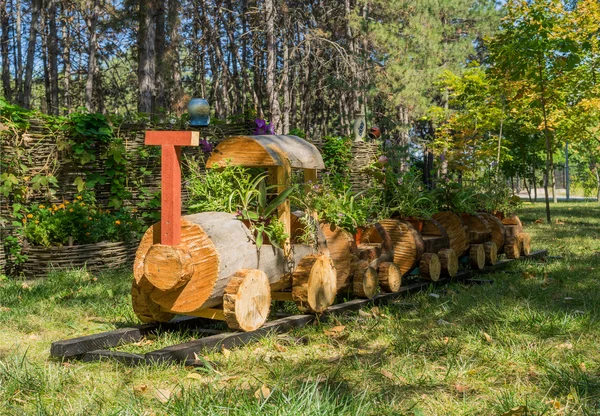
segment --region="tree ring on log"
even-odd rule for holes
[[[459,262],[458,257],[453,249],[449,248],[447,249],[443,249],[438,252],[438,256],[440,261],[442,273],[449,277],[454,277],[458,272],[459,266]]]
[[[435,282],[439,280],[441,273],[441,264],[438,255],[434,253],[425,253],[421,258],[419,266],[419,271],[422,277],[429,279]]]
[[[378,277],[380,285],[385,292],[392,293],[398,292],[400,290],[402,282],[402,274],[398,266],[391,262],[384,262],[380,264],[378,271]]]
[[[484,245],[482,244],[472,244],[469,253],[469,261],[472,268],[476,270],[482,270],[485,266],[485,261],[486,261]]]
[[[444,212],[439,212],[433,215],[433,218],[441,224],[447,232],[449,239],[449,248],[453,249],[458,257],[459,257],[466,253],[469,247],[469,240],[464,228],[464,224],[460,216],[450,211],[442,211]]]
[[[390,237],[393,251],[393,262],[399,267],[400,273],[404,276],[416,266],[424,251],[424,245],[422,237],[410,223],[400,220],[386,219],[378,222]]]
[[[494,241],[490,241],[483,244],[484,247],[486,264],[491,265],[495,265],[497,262],[498,255],[498,251],[496,243]]]
[[[355,296],[369,299],[375,296],[379,291],[379,281],[377,272],[374,268],[369,266],[368,262],[363,260],[358,263],[353,278],[353,292]]]
[[[242,269],[235,273],[225,288],[223,296],[223,312],[229,328],[234,329],[240,329],[244,331],[252,331],[261,327],[267,320],[269,313],[271,300],[270,285],[267,275],[261,270],[257,269]]]
[[[188,251],[177,246],[173,246],[157,244],[150,247],[144,261],[144,275],[153,286],[160,290],[166,291],[180,287],[186,284],[190,279],[194,272],[194,263]]]
[[[502,251],[505,242],[506,236],[506,228],[504,224],[500,220],[500,219],[493,215],[488,213],[483,213],[479,215],[481,215],[485,218],[489,225],[491,230],[491,235],[492,241],[494,241],[497,247],[497,251],[500,252]]]
[[[506,239],[504,250],[505,254],[508,259],[516,259],[520,258],[520,254],[522,249],[521,241],[517,237],[517,235],[509,235]],[[515,228],[517,227],[512,227]]]
[[[292,275],[292,297],[301,311],[310,311],[319,313],[323,312],[334,303],[337,292],[337,284],[336,271],[332,260],[328,255],[322,254],[311,254],[301,259]]]

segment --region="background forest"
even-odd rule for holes
[[[599,7],[595,0],[569,1],[550,0],[497,2],[493,0],[404,1],[360,0],[331,1],[235,0],[0,0],[2,91],[6,102],[54,115],[64,115],[84,109],[133,120],[148,117],[167,122],[183,115],[190,97],[201,96],[209,99],[216,119],[269,119],[276,133],[303,133],[313,141],[329,135],[349,135],[354,117],[364,113],[370,125],[380,126],[389,145],[409,146],[425,161],[425,175],[447,176],[451,173],[470,180],[489,172],[521,177],[527,190],[534,193],[545,171],[550,172],[548,184],[552,189],[555,164],[562,164],[565,144],[570,142],[580,184],[589,192],[598,191],[599,175],[598,121]]]

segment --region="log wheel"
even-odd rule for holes
[[[232,329],[240,329],[244,331],[252,331],[261,327],[266,321],[268,317],[271,301],[270,285],[267,275],[262,270],[254,269],[243,269],[236,272],[225,288],[223,299],[223,311],[226,323]]]
[[[447,232],[449,239],[449,247],[453,249],[458,257],[460,257],[468,251],[469,247],[469,240],[464,228],[464,225],[461,218],[456,214],[449,211],[443,211],[433,215],[433,218],[441,224]]]
[[[480,215],[484,217],[488,223],[490,227],[491,231],[491,236],[492,240],[496,245],[497,251],[501,252],[504,246],[506,235],[506,228],[500,219],[493,215],[488,213],[481,213]]]
[[[359,262],[354,273],[353,284],[353,292],[355,296],[362,298],[367,298],[369,299],[375,296],[379,291],[379,281],[377,271],[372,267],[370,267],[368,262],[363,260]]]
[[[162,311],[160,306],[151,299],[150,294],[154,288],[144,277],[139,282],[133,279],[131,293],[133,310],[140,320],[145,323],[168,322],[175,316],[175,314]]]
[[[331,258],[336,269],[337,283],[337,289],[340,290],[350,285],[352,281],[352,266],[355,261],[357,249],[354,237],[351,233],[339,227],[334,227],[329,224],[320,224],[320,228],[325,237]]]
[[[386,292],[390,293],[394,293],[399,291],[402,283],[402,275],[399,267],[395,264],[391,262],[384,262],[379,265],[378,272],[378,276],[380,285],[382,289]]]
[[[422,237],[410,223],[400,220],[387,219],[378,222],[385,230],[390,237],[393,249],[393,261],[399,268],[401,275],[405,275],[409,272],[416,266],[424,251],[424,245]]]
[[[459,261],[457,256],[453,249],[449,248],[450,249],[442,249],[437,253],[440,261],[442,274],[449,277],[454,277],[458,273],[459,267]]]
[[[329,306],[333,304],[337,293],[337,286],[336,271],[332,260],[327,254],[311,254],[301,259],[292,275],[292,297],[301,311],[308,311],[320,313],[325,311]]]

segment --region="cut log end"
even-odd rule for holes
[[[508,259],[516,259],[520,258],[521,248],[522,250],[521,243],[517,237],[517,235],[511,235],[506,238],[504,249],[505,254]]]
[[[360,261],[355,271],[353,281],[353,292],[355,296],[362,298],[367,298],[369,299],[375,296],[379,291],[379,281],[377,271],[372,267],[370,267],[366,261]]]
[[[324,254],[313,254],[305,257],[301,260],[292,275],[292,297],[301,311],[310,311],[318,313],[324,312],[327,308],[333,304],[337,291],[337,281],[335,268],[330,257]]]
[[[486,259],[484,245],[482,244],[472,244],[469,253],[469,261],[472,268],[478,270],[482,270],[485,266]]]
[[[528,256],[531,252],[531,237],[529,233],[522,232],[517,234],[517,238],[521,246],[521,251],[519,252],[523,255]]]
[[[133,310],[140,320],[145,323],[168,322],[175,316],[175,314],[162,311],[159,305],[154,302],[150,297],[150,292],[155,288],[144,278],[142,278],[139,283],[133,279],[131,293]]]
[[[434,282],[439,280],[441,273],[441,264],[438,255],[434,253],[425,253],[421,258],[419,266],[421,276]]]
[[[227,325],[232,329],[239,329],[245,331],[252,331],[258,329],[266,322],[269,312],[271,300],[270,287],[268,277],[263,271],[256,269],[243,269],[236,272],[225,288],[223,299],[223,312]]]
[[[456,253],[453,249],[449,248],[450,249],[443,249],[437,252],[441,266],[441,274],[450,277],[454,277],[458,272],[459,266],[459,262],[458,257]]]
[[[485,253],[485,260],[486,264],[490,265],[494,265],[497,263],[498,257],[498,249],[496,244],[494,241],[490,241],[483,244]]]
[[[194,272],[194,263],[188,251],[180,247],[158,244],[151,246],[146,256],[144,263],[144,275],[153,286],[160,290],[165,291],[177,288],[186,284],[190,279]]]
[[[399,291],[402,283],[402,274],[399,267],[395,264],[391,262],[384,262],[380,264],[378,271],[378,276],[380,287],[386,292],[390,293],[394,293]]]

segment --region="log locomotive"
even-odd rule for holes
[[[277,215],[289,237],[281,249],[265,243],[258,251],[249,228],[231,213],[213,212],[181,216],[181,147],[199,145],[199,132],[186,132],[147,131],[145,144],[162,146],[162,166],[161,221],[148,229],[139,244],[134,263],[134,280],[132,284],[132,300],[134,311],[143,322],[167,322],[176,315],[198,316],[225,321],[230,328],[248,331],[257,329],[267,321],[271,300],[293,300],[301,311],[321,313],[334,303],[338,293],[344,292],[369,299],[380,291],[395,292],[400,289],[403,277],[418,267],[420,276],[435,281],[444,275],[452,278],[459,271],[459,258],[467,255],[472,268],[480,269],[495,262],[500,251],[510,258],[529,253],[530,239],[516,216],[500,219],[489,214],[461,214],[441,212],[418,224],[402,219],[386,219],[373,224],[355,235],[312,218],[300,221],[303,213],[291,213],[290,202],[286,201],[278,207]],[[306,187],[317,181],[317,170],[325,168],[321,155],[315,146],[296,136],[259,135],[229,137],[217,145],[207,162],[208,166],[229,164],[268,169],[269,180],[281,192],[290,186],[292,170],[301,170]],[[302,244],[298,238],[307,222],[312,221],[317,233],[315,245]]]

